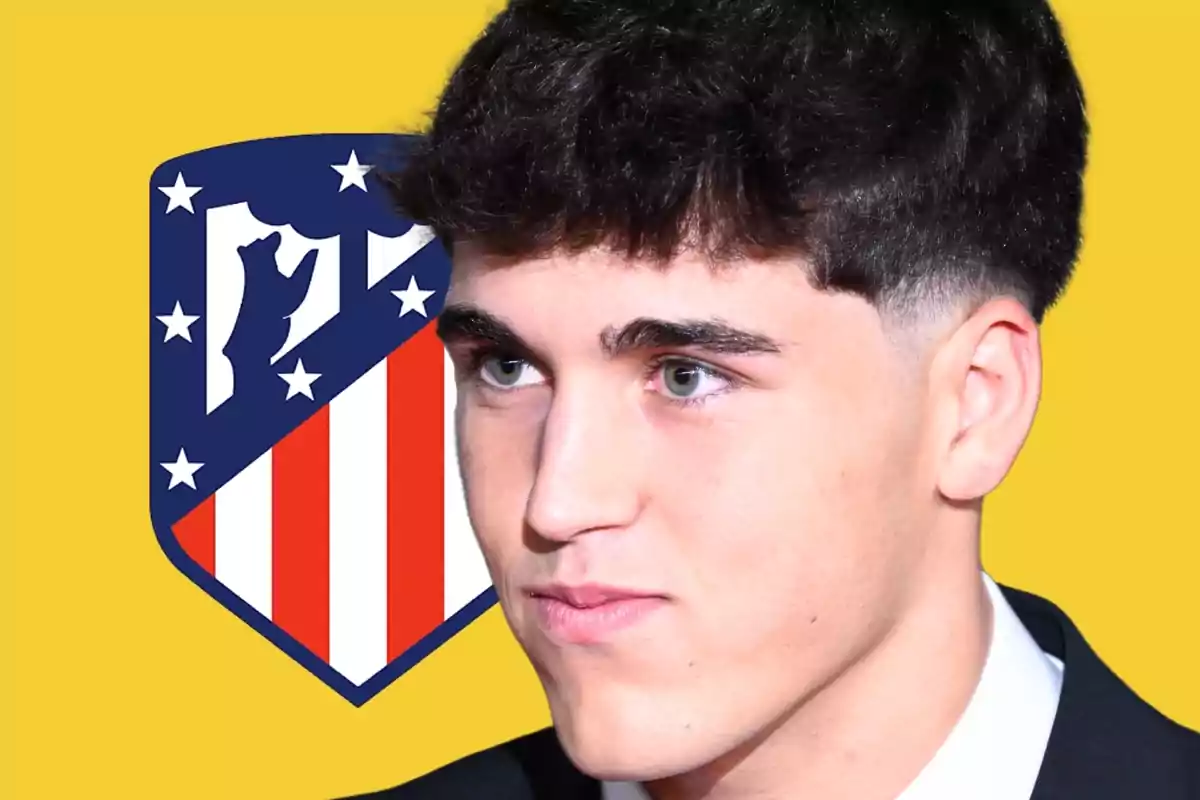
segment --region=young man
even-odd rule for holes
[[[423,147],[391,182],[401,212],[435,229],[453,253],[454,277],[438,326],[458,371],[460,458],[470,516],[511,626],[545,686],[554,727],[463,760],[380,796],[400,798],[531,798],[1024,800],[1200,797],[1200,737],[1157,713],[1107,670],[1065,615],[1048,601],[995,584],[979,566],[981,500],[1001,483],[1028,434],[1040,393],[1039,322],[1065,286],[1077,254],[1086,135],[1083,95],[1057,23],[1043,0],[679,0],[514,0],[477,41],[451,79]]]

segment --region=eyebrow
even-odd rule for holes
[[[600,335],[601,345],[606,354],[613,357],[633,351],[672,347],[694,347],[715,353],[734,354],[778,353],[781,347],[767,336],[737,328],[718,319],[673,321],[644,317],[633,320],[618,329],[610,326]]]
[[[606,356],[615,358],[632,352],[670,347],[693,347],[715,353],[735,355],[777,353],[781,351],[780,345],[768,336],[738,328],[718,319],[696,320],[668,320],[641,316],[619,327],[607,326],[600,334],[599,343]],[[482,309],[466,304],[451,304],[444,308],[438,318],[437,333],[445,344],[472,340],[488,342],[501,349],[523,354],[534,352],[508,323]]]
[[[439,338],[447,345],[468,341],[485,341],[503,350],[525,353],[530,349],[508,324],[497,317],[473,306],[462,304],[453,304],[445,306],[437,318],[436,331]]]

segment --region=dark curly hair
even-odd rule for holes
[[[664,264],[684,247],[701,251],[720,263],[743,257],[801,256],[821,289],[856,292],[882,309],[936,296],[1011,294],[1020,298],[1038,321],[1064,290],[1078,253],[1087,129],[1082,88],[1056,19],[1045,0],[512,0],[471,47],[449,80],[431,123],[402,170],[382,175],[400,214],[433,228],[448,249],[464,240],[492,254],[517,258],[603,247]]]

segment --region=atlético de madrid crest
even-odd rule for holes
[[[206,592],[355,705],[360,706],[491,606],[496,598],[466,516],[455,455],[453,377],[433,325],[449,281],[449,260],[428,229],[397,216],[371,171],[400,164],[411,139],[398,135],[338,135],[284,137],[238,143],[183,155],[158,166],[150,180],[150,501],[154,532],[172,563]]]

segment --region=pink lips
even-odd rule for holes
[[[574,586],[555,584],[528,588],[527,593],[533,602],[539,624],[549,636],[564,643],[581,644],[600,642],[633,625],[667,602],[665,596],[593,584]]]

